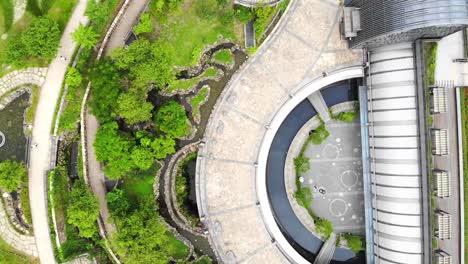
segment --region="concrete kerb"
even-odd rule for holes
[[[266,168],[268,156],[271,144],[280,126],[288,114],[302,101],[309,95],[329,85],[340,81],[364,76],[363,68],[360,66],[355,66],[332,72],[328,76],[316,79],[305,85],[298,88],[291,98],[283,104],[275,114],[269,125],[270,129],[266,130],[259,151],[256,172],[256,185],[257,195],[265,225],[272,238],[274,238],[280,251],[291,261],[294,263],[310,263],[298,253],[289,243],[279,228],[274,217],[272,209],[270,205],[266,185]]]

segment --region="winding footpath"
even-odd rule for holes
[[[47,200],[47,172],[50,168],[51,148],[51,129],[53,122],[55,109],[69,61],[60,60],[60,56],[67,58],[71,58],[76,47],[76,43],[72,39],[71,33],[78,27],[80,23],[86,23],[87,19],[85,15],[87,0],[80,0],[76,6],[72,15],[66,27],[60,42],[60,47],[58,51],[57,56],[51,63],[41,90],[33,127],[32,139],[32,143],[38,146],[31,149],[29,169],[29,193],[33,225],[38,253],[41,263],[51,264],[56,263],[50,236]]]

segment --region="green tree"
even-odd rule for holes
[[[108,203],[111,214],[116,217],[123,216],[125,216],[130,208],[130,204],[128,200],[124,191],[120,189],[115,189],[110,192],[107,193],[106,198],[107,203]]]
[[[72,37],[74,41],[85,48],[90,48],[94,47],[98,40],[99,34],[95,32],[93,28],[90,26],[84,26],[84,25],[80,23],[80,24],[76,30],[72,33]]]
[[[147,33],[152,32],[154,28],[153,27],[150,15],[149,13],[143,13],[141,17],[139,22],[133,29],[135,34],[138,35],[143,33]]]
[[[175,147],[176,143],[174,139],[166,136],[161,136],[161,137],[154,139],[151,143],[151,148],[152,148],[154,152],[155,158],[159,159],[163,159],[167,157],[167,155],[169,155],[175,153]]]
[[[68,86],[74,87],[78,87],[81,84],[82,80],[82,76],[80,72],[75,68],[71,67],[69,67],[66,75],[65,82]]]
[[[190,128],[187,117],[185,109],[180,104],[175,101],[171,100],[166,103],[160,107],[156,114],[155,119],[156,126],[163,132],[173,137],[178,138],[186,136],[190,133]]]
[[[74,184],[70,193],[70,203],[67,209],[67,222],[72,225],[78,228],[80,236],[87,238],[93,237],[97,232],[96,221],[99,215],[99,207],[97,199],[86,186],[82,180],[77,180]]]
[[[154,164],[155,156],[155,155],[150,148],[139,146],[141,147],[135,147],[133,148],[131,156],[133,161],[138,168],[142,170],[147,170]]]
[[[255,14],[253,10],[250,8],[239,5],[236,5],[235,7],[235,11],[234,15],[238,21],[245,24],[246,23],[247,23],[255,18]]]
[[[135,169],[135,165],[132,159],[130,150],[132,146],[132,142],[125,134],[121,134],[118,130],[118,126],[116,122],[111,122],[101,125],[99,128],[96,135],[96,139],[94,143],[94,148],[98,161],[105,163],[104,171],[107,177],[114,179],[119,179],[127,173]]]
[[[95,26],[95,27],[99,29],[103,27],[106,22],[106,21],[111,10],[110,11],[110,6],[107,4],[98,3],[96,0],[89,0],[88,3],[86,11],[86,15],[87,15],[90,21],[92,21]]]
[[[153,107],[151,103],[145,101],[144,95],[138,94],[135,92],[129,92],[125,93],[121,93],[119,97],[117,103],[117,111],[118,115],[125,119],[126,122],[131,125],[138,123],[147,121],[151,120]]]
[[[122,88],[118,68],[108,59],[102,59],[93,68],[91,72],[90,77],[92,83],[92,87],[91,91],[92,95],[89,104],[93,113],[101,122],[105,121],[109,121],[116,117],[116,103],[121,92]]]
[[[55,57],[59,45],[60,37],[60,31],[57,22],[51,19],[44,17],[38,17],[33,20],[30,27],[21,35],[21,41],[25,49],[25,53],[29,56],[41,57],[48,61]]]
[[[27,177],[27,169],[23,163],[9,160],[6,160],[0,163],[0,187],[5,191],[10,192],[14,191],[18,189],[22,178]]]
[[[132,87],[138,89],[142,89],[147,92],[152,89],[152,86],[160,87],[164,87],[175,79],[175,75],[173,58],[174,54],[173,48],[167,43],[160,41],[152,44],[148,40],[141,38],[125,49],[119,48],[113,51],[111,55],[115,61],[116,66],[129,72],[129,76],[132,82]]]

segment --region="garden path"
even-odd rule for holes
[[[30,202],[33,222],[33,226],[40,262],[49,264],[56,263],[50,236],[47,200],[47,172],[50,168],[51,148],[51,129],[53,122],[56,104],[58,100],[64,76],[68,66],[68,60],[63,60],[59,57],[71,58],[76,48],[76,44],[73,40],[71,35],[79,25],[80,23],[87,24],[87,19],[85,12],[87,4],[87,0],[80,0],[77,4],[61,38],[60,45],[56,58],[51,63],[41,90],[34,121],[32,137],[32,142],[38,146],[30,150],[29,178]]]

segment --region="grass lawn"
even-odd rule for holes
[[[236,34],[235,21],[231,15],[225,15],[233,11],[233,7],[229,4],[222,6],[217,4],[217,0],[204,0],[190,1],[186,0],[181,8],[182,10],[172,12],[168,16],[168,20],[163,24],[157,23],[154,37],[159,37],[168,41],[174,48],[177,53],[175,57],[175,64],[181,66],[192,66],[196,65],[205,46],[212,44],[221,39],[229,39],[236,41],[243,36]]]
[[[195,119],[198,119],[199,114],[199,110],[200,104],[204,102],[208,96],[209,95],[209,91],[208,87],[203,87],[198,93],[197,95],[191,98],[190,97],[190,102],[192,109],[192,114]]]
[[[224,49],[215,53],[213,57],[215,61],[220,63],[227,64],[232,64],[233,62],[233,56],[230,50]]]
[[[218,69],[212,67],[207,69],[204,73],[197,77],[188,79],[182,79],[173,81],[170,85],[165,88],[166,93],[167,92],[171,92],[177,90],[187,90],[191,88],[199,82],[204,78],[212,78],[216,76],[218,72]]]
[[[0,263],[11,264],[39,264],[39,259],[37,259],[27,256],[24,255],[20,252],[13,248],[9,245],[2,239],[0,237]]]

